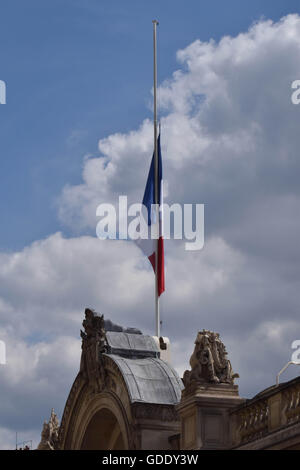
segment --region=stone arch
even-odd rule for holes
[[[96,384],[85,380],[84,374],[79,373],[71,389],[64,411],[60,433],[60,449],[81,449],[108,450],[112,445],[116,449],[120,447],[122,450],[131,448],[133,444],[130,429],[132,425],[132,417],[130,403],[130,399],[126,385],[123,378],[115,364],[107,356],[104,360],[106,373],[104,382],[100,387]],[[106,427],[110,432],[102,432],[102,427]]]
[[[112,410],[103,406],[96,412],[93,415],[85,428],[79,449],[84,450],[124,450],[128,449],[128,440],[126,431],[116,416],[112,411]]]
[[[169,364],[160,359],[160,350],[152,337],[133,332],[128,333],[121,331],[104,331],[104,318],[87,309],[83,323],[85,332],[81,331],[82,343],[82,352],[79,372],[70,391],[65,407],[55,448],[65,450],[93,449],[97,450],[170,449],[169,437],[179,432],[179,422],[175,406],[179,402],[182,388],[182,383],[178,375]]]
[[[115,446],[118,439],[122,442],[122,449],[129,449],[129,419],[122,405],[112,392],[103,392],[95,396],[90,400],[86,400],[81,409],[74,428],[74,439],[73,444],[75,449],[109,450],[111,446]],[[108,426],[107,432],[103,432],[102,427]],[[92,438],[92,431],[96,432],[98,435]]]

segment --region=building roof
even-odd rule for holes
[[[115,354],[119,355],[123,357],[135,358],[142,357],[160,357],[160,352],[155,341],[153,337],[149,335],[127,333],[123,332],[117,332],[108,331],[106,332],[107,350],[108,354]]]
[[[172,405],[176,404],[180,401],[183,385],[182,381],[175,370],[166,362],[160,359],[160,352],[153,337],[148,335],[136,334],[117,332],[106,332],[107,348],[105,355],[109,357],[115,362],[121,373],[127,386],[131,402],[140,402],[156,404],[165,404]]]
[[[158,404],[176,404],[180,401],[183,385],[181,380],[176,372],[170,365],[158,358],[151,357],[131,359],[112,354],[106,354],[116,363],[124,379],[127,386],[131,402],[140,402]]]

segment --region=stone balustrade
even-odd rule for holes
[[[232,448],[251,448],[258,445],[258,441],[261,441],[261,448],[271,448],[279,439],[283,440],[283,434],[287,436],[287,440],[294,439],[296,435],[300,444],[300,377],[285,383],[271,387],[231,411],[230,416],[232,435]]]
[[[300,382],[286,389],[283,393],[283,398],[284,408],[283,406],[284,422],[287,424],[291,424],[296,422],[300,422]]]

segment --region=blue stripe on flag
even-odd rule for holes
[[[146,185],[145,191],[142,203],[147,208],[148,218],[148,225],[151,226],[151,205],[155,204],[154,181],[154,162],[155,156],[153,152],[153,155],[149,172]],[[161,200],[161,192],[162,170],[162,163],[160,143],[160,134],[158,137],[158,203],[160,206]]]

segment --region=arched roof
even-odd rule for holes
[[[154,337],[140,333],[139,330],[127,328],[120,332],[121,327],[109,324],[105,330],[103,316],[96,315],[93,311],[86,309],[83,325],[85,332],[81,331],[82,343],[82,350],[80,370],[68,396],[59,432],[58,448],[65,449],[76,449],[97,445],[93,442],[87,442],[90,430],[99,423],[100,410],[108,409],[116,419],[121,430],[123,444],[125,449],[142,448],[141,435],[135,420],[147,418],[155,421],[160,420],[159,434],[164,426],[164,433],[178,433],[178,417],[174,406],[180,402],[183,384],[176,372],[169,363],[160,358],[161,351]],[[153,439],[158,436],[153,430]],[[117,439],[116,446],[122,446]],[[112,448],[110,443],[107,448]]]
[[[118,367],[126,383],[131,402],[141,402],[155,404],[176,404],[180,401],[183,385],[181,380],[175,371],[170,365],[158,358],[140,358],[134,359],[126,358],[115,355],[107,355],[113,360]]]
[[[181,380],[175,370],[167,363],[160,359],[160,353],[154,340],[151,336],[139,334],[140,335],[117,332],[106,332],[106,338],[108,345],[107,353],[104,355],[110,358],[117,366],[124,379],[127,387],[131,402],[141,402],[155,404],[165,404],[172,405],[176,404],[180,401],[183,385]]]

